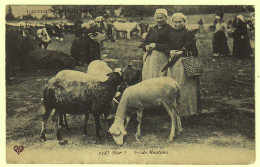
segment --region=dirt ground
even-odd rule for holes
[[[182,117],[183,128],[183,132],[171,142],[166,141],[170,133],[170,119],[166,111],[162,111],[144,112],[141,130],[142,134],[140,139],[140,143],[136,143],[134,138],[137,122],[132,118],[126,132],[128,132],[125,144],[121,147],[116,146],[112,141],[103,141],[102,144],[95,144],[95,130],[94,121],[91,115],[88,128],[89,136],[84,136],[82,132],[84,121],[84,115],[75,116],[67,115],[70,131],[62,129],[63,138],[67,143],[60,143],[56,140],[53,128],[53,124],[50,117],[46,129],[46,135],[47,141],[43,142],[39,140],[41,127],[41,122],[44,110],[41,100],[44,86],[48,80],[58,72],[39,71],[27,73],[17,73],[17,75],[11,78],[12,84],[6,86],[6,149],[8,163],[114,163],[185,164],[250,164],[254,162],[255,158],[255,109],[254,86],[254,59],[246,60],[237,60],[231,56],[218,57],[216,58],[212,56],[211,32],[203,32],[197,41],[197,45],[200,57],[205,67],[205,75],[201,77],[201,92],[203,109],[207,109],[209,112],[197,115]],[[115,44],[106,40],[105,45],[106,49],[102,51],[102,59],[108,62],[109,66],[113,68],[118,67],[125,67],[131,59],[138,63],[142,60],[143,51],[136,49],[141,44],[140,39],[135,39],[130,40],[124,39],[119,39]],[[53,40],[48,49],[62,51],[69,54],[70,47],[74,38],[73,35],[66,35],[63,42]],[[25,150],[18,155],[13,150],[14,145],[23,145]],[[75,70],[86,71],[87,67],[76,67]],[[232,39],[228,39],[229,47],[232,52]],[[108,129],[102,123],[104,132]]]

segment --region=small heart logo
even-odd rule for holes
[[[18,145],[14,146],[14,151],[18,153],[18,155],[24,150],[24,146],[20,145],[22,146],[16,146]]]

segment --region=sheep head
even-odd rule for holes
[[[112,82],[116,84],[116,85],[120,85],[123,81],[124,78],[123,77],[121,73],[117,72],[113,72],[106,74],[109,78],[108,77],[108,82]]]
[[[125,131],[124,124],[123,125],[124,121],[123,119],[121,123],[119,123],[115,121],[113,125],[110,127],[109,131],[111,135],[112,135],[114,140],[116,144],[121,146],[122,144],[123,146],[123,140],[124,136],[128,133]]]

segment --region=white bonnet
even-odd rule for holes
[[[242,15],[238,15],[237,18],[244,22],[245,21],[243,16]]]
[[[95,25],[95,22],[92,20],[91,20],[87,23],[90,25]]]
[[[98,16],[95,20],[96,21],[103,21],[103,17],[102,16]]]
[[[187,22],[187,16],[186,16],[182,13],[176,13],[172,15],[171,21],[176,17],[180,17],[184,19],[186,24]]]
[[[162,14],[166,16],[167,17],[168,17],[168,13],[166,9],[162,8],[159,8],[158,10],[157,8],[154,15],[158,14]]]

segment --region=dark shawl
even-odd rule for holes
[[[171,44],[169,36],[173,29],[169,24],[166,24],[159,28],[158,25],[151,27],[147,34],[147,35],[144,41],[139,47],[139,48],[143,48],[144,52],[145,50],[145,46],[150,44],[151,43],[155,43],[156,45],[154,49],[160,51],[164,52],[167,56],[169,56],[170,46]]]
[[[184,29],[180,30],[177,30],[173,29],[173,30],[170,37],[172,42],[171,41],[171,45],[170,49],[173,50],[182,50],[184,46],[185,47],[184,54],[184,56],[193,56],[197,57],[198,55],[198,51],[196,45],[196,40],[194,40],[195,37],[193,33],[188,31],[185,27]]]

